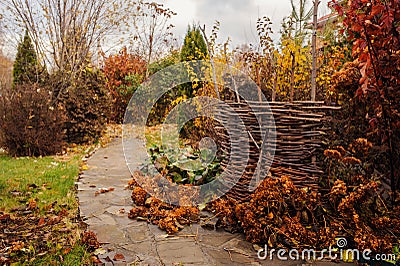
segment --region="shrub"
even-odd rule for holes
[[[64,134],[62,128],[65,120],[60,106],[53,106],[51,103],[51,95],[48,90],[36,84],[24,84],[17,85],[12,89],[4,91],[0,98],[0,146],[4,147],[11,156],[42,156],[54,154],[62,151]]]
[[[179,100],[179,97],[183,95],[179,92],[180,86],[176,87],[164,94],[162,96],[153,107],[148,117],[147,122],[148,125],[151,126],[157,125],[163,123],[165,119],[170,112]],[[160,71],[165,70],[160,73],[163,77],[160,81],[162,85],[161,86],[169,87],[171,85],[169,81],[174,78],[171,73],[166,70],[165,69],[180,62],[180,51],[173,51],[163,58],[155,62],[151,63],[148,67],[149,77]]]
[[[75,144],[90,143],[96,141],[101,135],[106,126],[110,102],[105,86],[105,80],[99,71],[87,69],[78,76],[75,84],[70,84],[69,86],[62,95],[60,101],[66,110],[67,120],[65,124],[66,134],[68,143],[77,143]]]
[[[276,179],[270,178],[265,179],[250,198],[250,201],[235,206],[235,213],[248,241],[255,243],[268,244],[273,247],[280,243],[286,243],[295,247],[298,243],[308,246],[324,246],[331,238],[325,232],[325,228],[318,224],[319,221],[318,216],[321,211],[320,196],[314,191],[309,191],[295,187],[292,181],[287,177],[284,177]]]
[[[147,70],[146,67],[146,62],[138,55],[128,53],[127,49],[123,48],[118,55],[112,55],[105,59],[104,66],[102,70],[106,79],[106,86],[112,98],[112,106],[109,117],[111,121],[119,123],[123,122],[125,111],[133,94],[138,86],[142,83],[145,74]]]

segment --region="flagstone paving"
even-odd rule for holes
[[[122,141],[119,137],[103,148],[100,148],[87,162],[88,168],[81,174],[78,186],[78,193],[81,215],[88,226],[88,230],[95,232],[102,247],[99,251],[99,259],[106,265],[232,265],[302,265],[307,263],[300,261],[261,261],[257,259],[257,253],[251,244],[245,240],[242,234],[233,234],[223,231],[207,230],[196,224],[186,228],[174,236],[168,236],[156,226],[143,221],[130,220],[126,215],[132,207],[131,191],[126,189],[127,182],[131,179],[131,175],[126,165],[122,147]],[[139,140],[133,139],[132,146],[136,152],[132,164],[132,168],[139,168],[146,158],[146,151]],[[113,260],[116,254],[123,254],[124,260]],[[112,188],[110,192],[101,194],[95,193],[102,189],[108,189]],[[335,264],[327,262],[312,263],[315,264],[324,265]]]

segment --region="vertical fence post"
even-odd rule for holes
[[[315,101],[316,99],[316,86],[317,66],[317,27],[318,19],[317,21],[318,13],[318,6],[320,2],[319,0],[314,0],[313,19],[313,25],[312,46],[312,70],[311,91],[311,101]]]

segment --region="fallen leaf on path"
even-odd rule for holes
[[[111,188],[113,187],[109,188],[102,188],[95,192],[95,196],[97,196],[101,194],[109,193],[110,192],[115,191],[115,188]]]
[[[125,259],[124,255],[122,254],[115,254],[114,259],[116,261],[120,261]]]
[[[102,255],[108,252],[106,250],[102,248],[100,248],[96,249],[93,253],[95,255]]]
[[[99,258],[98,258],[95,256],[91,256],[91,261],[95,264],[102,264],[102,263]]]
[[[87,245],[90,251],[91,249],[92,251],[97,249],[100,247],[100,243],[98,242],[97,237],[95,233],[91,231],[87,231],[89,232],[85,232],[82,238],[82,243]]]

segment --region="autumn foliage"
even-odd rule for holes
[[[95,69],[88,68],[79,75],[76,83],[69,84],[67,92],[59,99],[60,104],[64,107],[67,118],[64,127],[66,131],[66,138],[69,143],[74,143],[78,144],[83,143],[92,143],[100,138],[106,126],[108,111],[109,113],[109,97],[105,88],[105,81],[101,72]],[[61,76],[53,75],[54,84],[57,84],[57,79]]]
[[[335,7],[339,15],[343,17],[349,40],[353,42],[352,54],[356,61],[361,74],[360,85],[355,92],[355,96],[366,104],[366,111],[365,115],[371,127],[371,131],[376,143],[381,147],[381,158],[385,158],[386,169],[385,174],[390,180],[393,193],[400,188],[399,176],[400,156],[400,62],[400,19],[399,0],[382,1],[378,0],[354,0],[344,4],[340,4],[334,1]]]
[[[383,252],[390,253],[397,243],[397,238],[400,234],[400,209],[388,210],[378,193],[380,186],[376,181],[366,181],[359,177],[358,185],[351,185],[338,179],[327,195],[322,195],[315,191],[297,188],[288,177],[265,179],[250,198],[249,202],[240,203],[225,197],[211,202],[206,208],[217,218],[216,227],[225,229],[230,232],[243,232],[248,241],[258,244],[265,244],[272,248],[280,247],[295,248],[299,249],[313,247],[317,249],[322,249],[335,244],[335,237],[344,236],[352,243],[348,248],[370,249],[376,252]],[[170,205],[150,196],[133,180],[129,183],[133,190],[132,196],[135,206],[128,215],[132,219],[140,219],[150,221],[169,233],[175,233],[184,228],[184,225],[199,221],[203,222],[198,207],[181,207]]]
[[[63,128],[65,119],[64,111],[61,105],[52,105],[50,92],[47,88],[39,86],[38,84],[24,84],[22,85],[17,85],[12,89],[5,90],[0,97],[0,146],[5,148],[10,155],[15,156],[42,156],[55,154],[62,151],[64,138],[64,132]]]
[[[52,209],[57,202],[53,203],[53,207],[46,208],[46,211],[40,212],[35,200],[31,199],[27,207],[22,211],[16,210],[11,214],[0,212],[0,228],[1,232],[11,232],[7,234],[2,234],[2,244],[0,247],[0,263],[3,265],[11,265],[17,263],[34,264],[32,263],[44,264],[39,262],[47,253],[55,252],[51,244],[57,245],[60,259],[63,260],[71,251],[80,236],[72,234],[71,231],[77,228],[77,224],[71,222],[67,209],[56,210]],[[94,247],[96,238],[89,233],[85,233],[83,237],[83,243],[88,245],[88,251],[94,251],[89,249]]]
[[[146,62],[138,55],[128,53],[127,48],[123,48],[119,54],[109,56],[105,60],[102,70],[106,79],[106,87],[110,94],[112,99],[112,108],[110,114],[110,120],[114,122],[121,123],[123,120],[126,108],[136,88],[140,85],[144,78],[146,71]]]
[[[328,204],[324,206],[329,210],[330,214],[337,217],[335,224],[344,230],[344,228],[354,241],[359,249],[369,249],[379,252],[390,252],[398,243],[400,223],[400,211],[398,199],[393,206],[389,205],[384,193],[385,189],[378,177],[370,174],[371,165],[366,160],[370,152],[373,151],[373,144],[366,139],[360,138],[352,142],[346,149],[341,146],[325,151],[325,155],[332,164],[329,168],[330,180],[335,182],[330,182],[330,188],[329,193],[325,195]],[[345,235],[344,232],[338,231]]]
[[[135,204],[135,206],[128,215],[129,218],[134,219],[138,218],[150,221],[150,222],[169,233],[175,233],[184,228],[184,226],[199,221],[199,211],[197,207],[183,206],[179,207],[163,202],[156,198],[151,196],[142,188],[138,184],[135,180],[129,181],[129,186],[132,190],[132,199]],[[136,171],[135,176],[140,177],[142,174]]]

